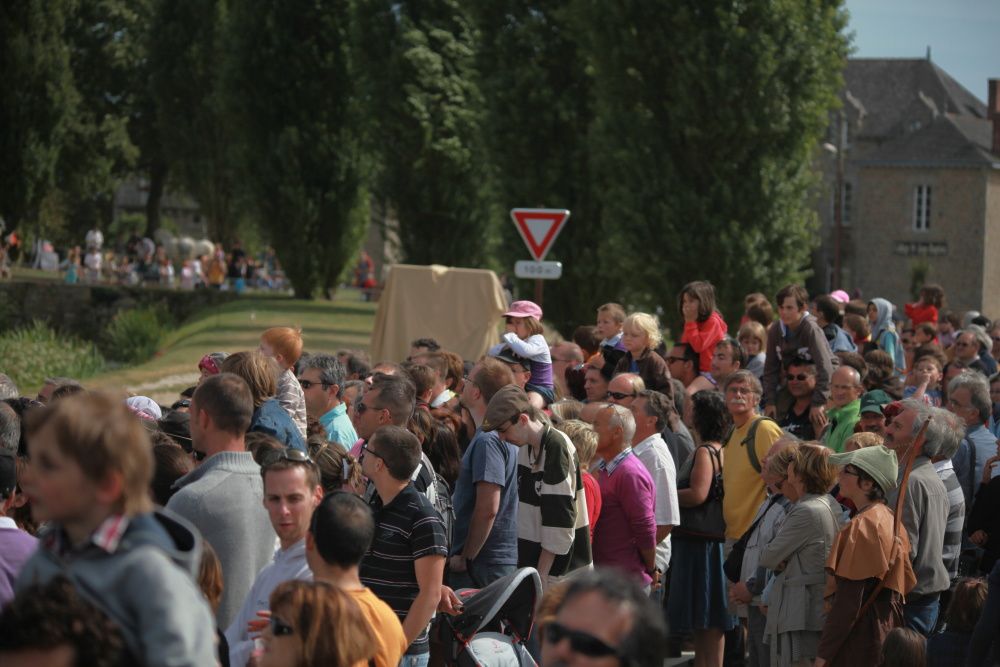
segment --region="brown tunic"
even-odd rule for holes
[[[827,562],[827,572],[833,576],[828,580],[826,596],[830,603],[818,649],[818,656],[828,661],[831,666],[869,664],[878,659],[885,636],[894,628],[903,625],[903,597],[916,583],[909,557],[909,540],[905,530],[901,530],[899,539],[893,538],[893,513],[884,503],[876,503],[859,512],[836,537]],[[853,624],[864,603],[883,577],[886,581],[885,586],[863,617]]]

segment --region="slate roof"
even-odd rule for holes
[[[853,139],[874,143],[878,148],[865,151],[862,159],[852,160],[858,164],[906,164],[910,166],[1000,166],[1000,156],[990,153],[992,125],[987,118],[987,106],[929,59],[850,59],[844,73],[846,105],[861,119]]]

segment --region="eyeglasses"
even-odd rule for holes
[[[355,413],[359,416],[364,414],[367,410],[371,409],[381,411],[387,408],[377,408],[374,406],[367,405],[363,402],[359,402],[354,406]]]
[[[808,380],[812,376],[808,374],[798,374],[794,375],[790,374],[786,376],[788,380],[803,381]]]
[[[752,395],[757,393],[753,388],[745,387],[737,387],[731,386],[726,389],[726,394],[743,395]]]
[[[633,397],[633,399],[636,395],[635,393],[631,393],[613,392],[609,391],[606,396],[613,398],[617,400],[622,400],[626,398]]]
[[[467,375],[463,377],[463,382],[468,383],[478,387],[479,386],[473,378]]]
[[[207,457],[207,453],[193,448],[191,452],[194,457],[196,461],[201,462]]]
[[[330,383],[319,381],[313,381],[302,379],[298,379],[299,383],[303,390],[307,390],[316,385],[322,386],[325,389],[333,385]]]
[[[270,625],[271,631],[274,636],[289,636],[294,635],[294,628],[290,625],[282,621],[273,615],[270,620]]]
[[[384,462],[384,458],[382,455],[370,448],[368,440],[362,444],[362,453],[366,452],[371,454],[376,457],[382,459]]]
[[[569,640],[571,649],[575,652],[590,657],[619,656],[619,651],[591,634],[575,630],[571,630],[554,621],[546,624],[545,629],[545,640],[552,644],[556,644],[565,639]]]

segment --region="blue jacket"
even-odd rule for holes
[[[103,611],[117,624],[131,653],[141,665],[171,667],[212,665],[216,663],[216,624],[208,604],[195,582],[201,558],[201,539],[196,530],[181,518],[164,510],[130,518],[126,532],[111,554],[92,543],[78,551],[62,556],[45,547],[40,547],[24,567],[17,581],[18,594],[33,585],[43,585],[59,575],[68,578],[83,597]],[[44,534],[61,528],[57,525],[50,525]]]
[[[250,426],[248,430],[252,432],[262,432],[273,436],[285,446],[291,448],[306,452],[306,444],[295,423],[287,412],[276,399],[272,398],[265,401],[253,414]]]

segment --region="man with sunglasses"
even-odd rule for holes
[[[810,414],[816,382],[816,367],[812,360],[801,357],[793,357],[787,364],[785,374],[785,388],[779,391],[778,404],[778,422],[784,431],[804,441],[815,439],[816,435]],[[781,399],[786,392],[792,399],[786,410],[779,409],[787,402]]]
[[[360,580],[392,608],[400,620],[409,646],[402,663],[406,667],[426,667],[429,660],[428,625],[440,601],[445,561],[448,551],[444,524],[439,514],[429,500],[414,487],[410,477],[421,462],[421,447],[417,437],[400,426],[389,425],[378,428],[365,443],[361,459],[362,471],[374,485],[376,493],[373,503],[376,526],[374,541],[361,562]]]
[[[616,405],[629,409],[640,392],[646,389],[645,384],[641,377],[637,374],[631,373],[620,373],[612,378],[608,385],[607,402]]]
[[[245,667],[254,648],[253,634],[260,630],[259,611],[268,610],[270,594],[281,582],[291,580],[312,580],[312,575],[306,559],[305,537],[308,531],[313,512],[323,498],[319,468],[308,456],[300,451],[290,449],[272,453],[260,472],[265,493],[263,503],[280,546],[274,553],[272,562],[265,566],[257,576],[236,618],[225,631],[230,653],[230,666]]]
[[[270,562],[274,551],[275,535],[262,504],[263,488],[259,467],[245,447],[244,439],[253,411],[253,400],[249,388],[242,378],[230,373],[224,373],[204,379],[192,398],[190,409],[190,425],[194,456],[201,460],[200,465],[175,483],[176,490],[166,507],[192,523],[217,552],[222,569],[225,586],[217,613],[218,627],[228,627],[239,610],[259,571]]]
[[[542,667],[661,667],[666,657],[666,626],[662,612],[648,599],[634,581],[613,570],[596,570],[574,577],[556,611],[555,617],[543,625]]]
[[[315,419],[324,428],[328,441],[338,444],[347,452],[359,438],[347,412],[347,406],[341,398],[345,381],[345,368],[332,354],[315,354],[301,360],[299,370],[298,379],[304,395],[308,419]]]

